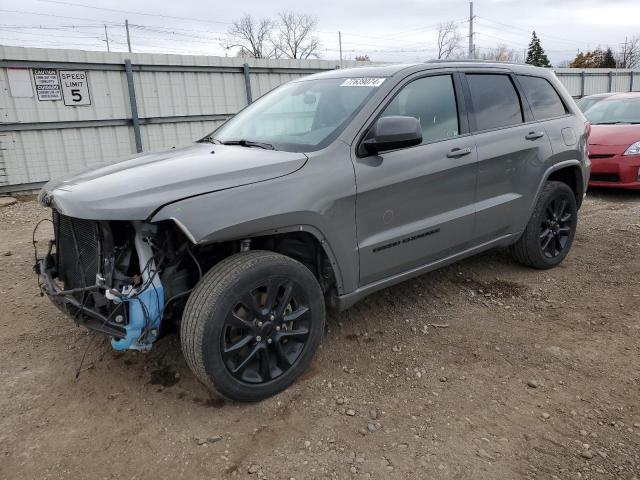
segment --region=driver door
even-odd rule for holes
[[[475,211],[474,207],[477,175],[477,155],[473,138],[468,132],[468,125],[457,74],[449,72],[410,78],[397,88],[392,100],[383,107],[377,117],[396,115],[413,116],[420,120],[423,136],[421,145],[364,156],[356,156],[354,163],[357,184],[356,219],[360,261],[360,286],[448,257],[467,248],[473,233]]]

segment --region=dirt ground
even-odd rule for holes
[[[234,404],[210,396],[187,369],[176,334],[163,338],[149,354],[115,352],[99,337],[76,327],[36,291],[31,240],[33,224],[48,213],[29,200],[0,210],[0,479],[116,478],[143,479],[294,478],[525,479],[640,479],[640,193],[590,193],[581,211],[578,235],[570,256],[558,269],[542,272],[514,265],[505,250],[493,251],[373,295],[347,312],[330,315],[327,336],[309,372],[286,392],[257,404]],[[88,354],[78,379],[75,374],[85,350]]]

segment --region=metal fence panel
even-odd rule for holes
[[[76,50],[42,49],[0,46],[0,192],[44,182],[78,168],[116,161],[140,150],[144,151],[159,150],[187,144],[211,132],[225,120],[248,104],[249,93],[254,100],[284,82],[312,73],[337,68],[336,62],[317,60],[277,60],[158,54],[89,52]],[[65,101],[46,101],[38,99],[32,69],[71,70],[86,71],[91,104],[80,106],[65,105]],[[14,96],[9,83],[9,69],[22,69],[21,78],[31,78],[32,96]],[[127,59],[131,62],[130,74],[131,86],[125,66]],[[357,62],[345,62],[345,66],[354,66]],[[249,82],[244,77],[248,70]]]
[[[105,162],[113,162],[139,151],[159,150],[187,144],[210,132],[253,100],[282,84],[308,74],[338,68],[337,62],[320,60],[256,59],[178,55],[25,48],[0,46],[0,191],[7,191],[42,182],[76,169]],[[574,97],[609,91],[640,91],[640,73],[627,70],[580,69],[555,69],[555,73]],[[91,104],[80,106],[65,105],[65,101],[38,100],[32,69],[69,70],[86,71]],[[20,69],[11,72],[23,82],[12,92],[9,78],[9,69]],[[357,62],[343,62],[344,67],[355,66]],[[128,74],[124,64],[130,60],[131,67]],[[31,96],[23,94],[29,87],[33,90]]]
[[[200,122],[183,122],[156,124],[142,126],[141,131],[142,140],[145,147],[145,151],[151,150],[150,146],[153,145],[155,150],[162,150],[180,146],[203,137],[223,123],[222,121],[202,121]]]
[[[556,68],[554,71],[559,80],[563,83],[571,95],[577,98],[598,93],[640,91],[640,71],[636,70],[616,69],[590,69]]]
[[[106,127],[55,129],[7,132],[2,140],[4,166],[8,174],[7,184],[14,185],[43,182],[81,168],[106,162],[112,162],[131,154],[131,146],[132,142],[130,128],[126,126]]]

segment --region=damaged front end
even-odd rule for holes
[[[189,249],[189,243],[170,221],[153,224],[140,221],[96,221],[68,217],[53,209],[54,239],[50,241],[47,253],[41,259],[36,255],[35,271],[38,275],[41,291],[48,296],[57,307],[73,318],[76,323],[109,336],[114,349],[148,350],[168,326],[167,320],[178,319],[181,311],[179,299],[184,299],[198,279],[195,272],[200,272],[198,260]]]

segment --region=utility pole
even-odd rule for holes
[[[125,24],[126,34],[128,49],[129,53],[133,52],[132,51],[130,37],[129,28],[129,24],[127,19],[125,19]]]
[[[107,52],[110,52],[110,47],[108,33],[106,23],[104,26],[105,38],[107,50]]]
[[[344,67],[343,66],[343,61],[342,46],[341,35],[341,31],[339,31],[338,34],[339,43],[340,61],[340,68]]]
[[[473,34],[474,36],[473,27],[474,18],[473,9],[473,1],[471,0],[470,3],[469,26],[469,34],[468,55],[469,59],[475,58],[475,52],[473,40]]]
[[[623,52],[621,62],[620,68],[628,68],[627,63],[627,47],[628,37],[625,37],[625,40],[623,48]]]

